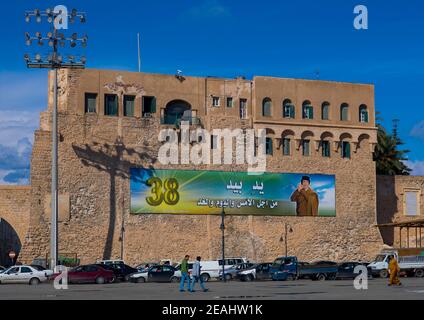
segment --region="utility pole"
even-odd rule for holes
[[[32,57],[27,52],[24,56],[28,68],[41,68],[53,70],[53,100],[52,123],[52,157],[51,180],[51,228],[50,251],[50,269],[54,270],[58,262],[58,200],[59,196],[58,189],[58,139],[57,141],[58,129],[58,69],[85,69],[86,57],[82,56],[78,59],[72,55],[65,57],[59,53],[59,46],[63,48],[68,41],[71,48],[75,48],[77,43],[81,43],[82,47],[86,47],[88,38],[86,35],[80,39],[75,32],[71,37],[67,37],[62,33],[58,33],[58,29],[68,29],[68,22],[74,23],[77,17],[81,23],[86,23],[86,15],[74,9],[69,13],[65,6],[57,6],[53,9],[49,8],[44,11],[37,9],[25,12],[25,20],[27,23],[31,22],[31,17],[35,18],[37,23],[41,23],[43,18],[46,18],[47,22],[52,25],[49,32],[44,36],[38,30],[33,37],[27,32],[25,33],[26,43],[29,47],[35,40],[41,48],[46,40],[52,49],[46,57],[39,53]]]
[[[225,211],[223,206],[221,214],[221,223],[220,228],[222,232],[222,273],[223,281],[226,282],[225,271]]]

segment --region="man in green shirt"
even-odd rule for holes
[[[188,267],[189,255],[186,255],[182,261],[180,267],[181,274],[180,289],[179,287],[180,292],[184,292],[185,291],[184,289],[185,281],[187,281],[187,288],[189,292],[191,290],[190,285],[190,277]]]

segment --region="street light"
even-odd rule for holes
[[[50,268],[55,270],[58,260],[58,148],[57,133],[58,135],[57,122],[58,86],[58,69],[68,68],[71,69],[85,69],[86,58],[78,60],[73,55],[71,59],[64,59],[58,51],[59,44],[63,48],[66,41],[71,41],[75,43],[83,41],[83,39],[78,38],[77,34],[73,34],[72,38],[68,38],[63,34],[59,35],[55,21],[66,19],[77,16],[84,17],[80,22],[85,22],[85,17],[85,13],[79,13],[73,8],[71,15],[62,13],[62,11],[49,9],[43,11],[36,9],[37,10],[25,12],[25,20],[28,24],[31,20],[31,17],[35,17],[37,23],[42,23],[42,17],[46,17],[48,23],[52,24],[53,32],[48,32],[45,38],[41,32],[36,32],[33,38],[27,31],[25,34],[27,45],[31,45],[33,40],[37,41],[40,46],[44,45],[43,41],[48,41],[49,46],[53,48],[44,60],[42,55],[38,53],[32,58],[28,53],[23,56],[28,68],[44,68],[53,70],[53,87],[54,89],[52,131],[52,156],[51,207],[51,230],[50,253]],[[84,44],[88,41],[86,35],[84,38]]]
[[[220,228],[222,232],[222,277],[224,282],[226,282],[225,271],[225,211],[223,206],[221,214],[221,223]]]
[[[292,228],[288,223],[285,223],[285,232],[283,237],[283,234],[280,238],[280,242],[285,242],[285,257],[289,256],[288,255],[288,233],[293,233],[293,229]]]

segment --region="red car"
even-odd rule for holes
[[[110,283],[115,282],[116,278],[113,271],[104,269],[100,266],[96,265],[86,265],[84,266],[79,266],[68,271],[68,283],[94,283],[99,284]],[[51,278],[53,281],[60,273],[56,273]]]

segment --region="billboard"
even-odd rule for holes
[[[335,175],[280,173],[266,173],[262,175],[249,175],[245,172],[238,172],[183,170],[162,170],[138,168],[132,168],[130,185],[131,195],[131,214],[168,214],[197,215],[220,214],[224,207],[226,214],[235,215],[316,216],[331,217],[336,216],[335,197]]]

